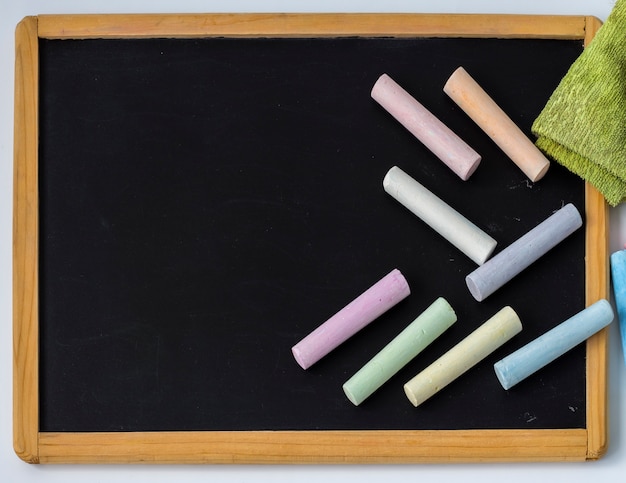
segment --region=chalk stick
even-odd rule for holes
[[[614,317],[612,307],[607,300],[601,299],[509,355],[494,364],[494,369],[499,380],[504,389],[509,389],[521,381],[527,378],[611,323]]]
[[[434,302],[356,373],[343,385],[343,390],[350,401],[357,406],[370,396],[410,361],[414,358],[455,322],[457,318],[453,309],[445,299],[440,297]]]
[[[456,174],[463,180],[467,180],[480,164],[481,156],[390,77],[386,74],[382,74],[371,90],[371,97],[375,100]]]
[[[497,242],[491,237],[438,197],[395,165],[387,173],[383,181],[384,190],[456,247],[473,261],[479,265],[483,264],[495,249]]]
[[[410,288],[405,278],[399,270],[395,269],[364,292],[295,345],[292,349],[293,356],[303,369],[307,369],[312,365],[402,300],[410,294]]]
[[[625,362],[626,364],[626,250],[621,250],[612,254],[610,259],[612,282],[614,296],[619,322],[620,331],[622,342],[622,346]]]
[[[478,301],[482,301],[517,275],[582,226],[582,217],[574,205],[570,203],[564,206],[538,225],[472,272],[466,278],[466,283],[473,297]]]
[[[477,329],[404,385],[405,394],[411,402],[416,407],[431,397],[470,369],[521,331],[522,327],[520,320],[515,311],[510,307],[506,306],[485,322]]]
[[[540,180],[546,173],[550,165],[549,161],[534,144],[496,103],[463,68],[459,67],[450,77],[446,83],[443,90],[502,150],[526,175],[533,182]]]

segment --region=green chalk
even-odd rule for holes
[[[370,396],[403,367],[438,337],[457,320],[454,310],[446,300],[440,297],[434,302],[408,326],[343,385],[343,390],[350,401],[357,406]]]

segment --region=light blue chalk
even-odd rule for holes
[[[619,322],[624,358],[626,364],[626,250],[621,250],[612,254],[610,258],[611,266],[611,272],[613,289]]]
[[[531,342],[494,364],[494,369],[501,384],[507,390],[553,361],[611,323],[614,317],[613,309],[607,300],[601,299]]]

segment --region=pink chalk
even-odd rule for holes
[[[292,348],[292,352],[297,362],[303,369],[307,369],[337,347],[406,297],[410,294],[410,289],[406,280],[399,270],[395,269],[321,325]]]
[[[422,105],[385,73],[383,74],[374,85],[371,92],[371,97],[375,100],[430,150],[434,154],[462,179],[467,180],[477,168],[481,160],[481,156],[468,145]]]

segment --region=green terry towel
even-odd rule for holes
[[[595,186],[604,196],[610,205],[615,206],[626,199],[626,0],[618,0],[606,21],[600,28],[592,41],[570,68],[533,124],[532,131],[538,138],[535,144],[549,156]]]

